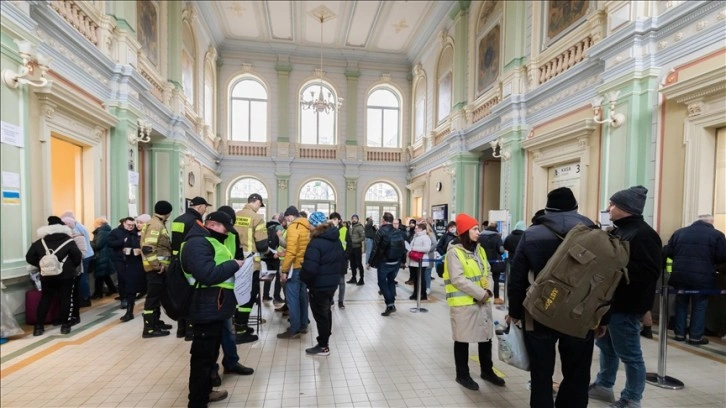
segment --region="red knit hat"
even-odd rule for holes
[[[478,225],[478,221],[472,217],[463,213],[461,213],[456,216],[456,222],[457,234],[461,236],[468,231],[473,227]]]

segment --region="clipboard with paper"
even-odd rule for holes
[[[253,272],[254,260],[252,256],[245,259],[243,264],[235,274],[235,282],[234,291],[237,303],[241,305],[245,304],[250,301],[253,281]]]

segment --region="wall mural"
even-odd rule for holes
[[[156,6],[152,1],[137,1],[137,20],[138,24],[137,39],[141,45],[141,49],[153,65],[158,67],[159,54],[158,41],[159,43],[158,16]]]
[[[589,6],[589,0],[560,0],[558,1],[549,1],[547,12],[547,41],[551,40],[563,32],[587,13]]]
[[[496,81],[499,76],[500,66],[500,26],[496,24],[480,41],[478,51],[478,73],[477,88],[479,94],[486,90]]]

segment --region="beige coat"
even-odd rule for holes
[[[466,343],[474,343],[490,341],[493,335],[493,329],[491,291],[489,291],[490,301],[485,305],[478,304],[455,307],[450,307],[450,317],[453,340]],[[454,248],[464,249],[460,244],[450,245],[446,255],[447,268],[451,283],[459,290],[472,296],[476,301],[483,298],[487,289],[482,288],[465,278],[463,274],[463,267],[456,253]],[[488,286],[493,288],[493,281],[488,273]],[[473,257],[474,253],[464,250],[468,257]],[[488,268],[486,261],[480,268]]]

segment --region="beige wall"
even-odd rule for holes
[[[489,210],[497,210],[501,209],[500,200],[500,186],[501,162],[494,160],[484,160],[482,164],[482,171],[481,204],[479,218],[482,221],[488,219]]]
[[[684,175],[685,157],[685,149],[683,141],[683,123],[687,116],[687,106],[671,100],[666,100],[664,112],[662,119],[664,132],[663,137],[660,211],[661,215],[659,232],[665,240],[677,229],[683,227],[681,219],[683,212]]]

